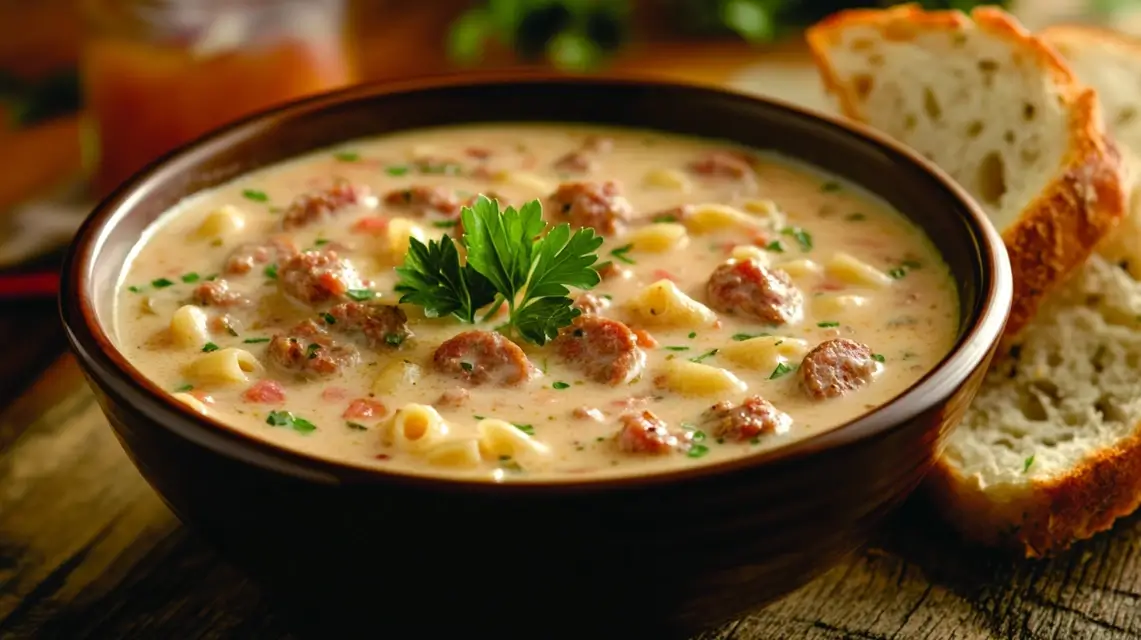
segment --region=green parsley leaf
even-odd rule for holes
[[[822,183],[820,187],[820,191],[827,193],[839,191],[842,187],[840,183],[835,181],[827,181]]]
[[[794,370],[794,368],[783,362],[779,362],[772,372],[769,377],[770,380],[774,380],[783,377]]]
[[[535,431],[533,425],[527,424],[512,423],[513,426],[524,433],[528,435],[534,435]]]
[[[686,455],[690,458],[700,458],[705,456],[709,452],[709,448],[705,445],[697,443],[690,445]]]
[[[314,343],[310,343],[306,349],[307,358],[311,360],[316,358],[318,351],[322,348],[320,344]]]
[[[813,249],[813,240],[810,233],[798,227],[786,227],[781,230],[782,235],[788,236],[794,238],[799,244],[804,252]]]
[[[190,272],[182,275],[180,279],[184,283],[190,284],[199,281],[200,277],[198,273]]]
[[[690,359],[691,362],[700,363],[707,359],[718,354],[720,349],[714,348],[700,355]]]
[[[133,293],[139,293],[143,290],[138,286],[133,285],[128,287],[128,290]]]
[[[362,424],[356,422],[350,421],[346,421],[346,425],[350,430],[364,431],[368,430],[368,427]]]
[[[887,360],[886,359],[882,354],[874,353],[871,356],[873,360],[877,361],[878,362],[883,363]]]
[[[264,270],[264,275],[268,278],[275,281],[278,277],[278,266],[275,264],[271,264],[266,266]]]
[[[368,289],[350,289],[345,292],[346,296],[355,301],[361,302],[373,299],[377,296],[376,292]]]
[[[286,411],[275,411],[270,412],[267,416],[266,423],[272,426],[290,428],[300,433],[309,433],[318,429],[313,423],[303,418],[297,417],[290,412]]]
[[[175,284],[174,282],[168,279],[164,278],[159,278],[151,281],[151,286],[157,289],[165,288],[171,286]]]
[[[557,336],[560,328],[568,325],[581,313],[572,306],[573,302],[569,297],[547,297],[538,299],[512,313],[512,323],[522,336],[533,343],[543,345]]]
[[[406,175],[410,171],[410,167],[406,165],[392,165],[385,168],[385,173],[390,176],[397,177]]]
[[[570,387],[571,385],[565,382],[560,381],[556,381],[551,384],[553,389],[560,390],[564,390]]]
[[[778,240],[774,240],[766,245],[764,249],[771,252],[779,253],[783,253],[785,250],[782,243]]]
[[[242,196],[249,200],[256,202],[267,202],[269,199],[268,195],[263,191],[251,189],[246,189],[242,191]]]
[[[1032,465],[1033,465],[1035,458],[1034,454],[1025,459],[1023,466],[1022,473],[1026,474]]]
[[[336,318],[332,314],[327,312],[324,312],[317,315],[327,324],[332,325],[336,324]]]
[[[337,161],[344,162],[356,162],[360,160],[360,156],[359,153],[350,151],[344,151],[340,152],[334,153],[334,157]]]
[[[753,338],[760,337],[770,336],[772,334],[763,332],[755,334],[741,333],[737,333],[732,336],[732,340],[740,342],[741,341],[745,341]]]
[[[261,337],[256,338],[248,338],[242,341],[246,344],[251,344],[266,343],[270,342],[271,338]]]
[[[691,348],[687,346],[664,346],[663,349],[671,351],[686,351]]]
[[[691,339],[693,339],[697,337],[697,332],[693,331],[692,331],[688,334],[688,338]]]
[[[841,326],[839,322],[831,321],[824,321],[819,323],[818,321],[817,326],[821,328],[832,328]]]
[[[188,392],[194,389],[194,387],[192,384],[184,384],[175,388],[173,392],[180,393]]]
[[[677,222],[678,219],[676,215],[670,214],[660,214],[654,216],[651,218],[652,222],[657,223],[668,223]]]
[[[405,340],[404,336],[398,333],[389,333],[384,336],[384,340],[387,345],[395,347],[399,347]]]
[[[491,282],[497,292],[508,301],[513,301],[526,283],[531,269],[536,236],[541,233],[545,225],[541,216],[541,206],[538,201],[532,201],[517,210],[511,206],[500,213],[498,202],[481,195],[471,208],[463,208],[461,216],[465,232],[465,242],[468,249],[468,263]]]
[[[411,303],[423,307],[425,315],[433,318],[451,315],[464,322],[475,323],[475,311],[495,301],[496,291],[492,283],[475,269],[471,262],[461,266],[458,252],[450,236],[444,235],[439,241],[430,240],[427,245],[412,237],[403,265],[395,269],[400,279],[395,291],[402,294],[400,303]]]
[[[320,247],[325,245],[329,243],[331,241],[330,240],[323,238],[319,238],[314,241],[314,247]]]
[[[202,347],[201,351],[207,353],[213,352],[219,350],[220,347],[216,344],[212,342],[208,342]]]
[[[628,257],[626,254],[633,249],[633,244],[627,244],[610,251],[610,255],[622,262],[628,264],[636,264],[636,261]]]

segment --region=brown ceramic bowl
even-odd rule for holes
[[[446,629],[534,637],[655,637],[689,633],[742,615],[809,581],[863,542],[870,529],[916,487],[978,387],[1008,313],[1012,292],[1010,269],[1000,238],[968,197],[928,163],[877,134],[777,103],[717,90],[656,81],[577,78],[467,76],[352,89],[285,106],[215,133],[151,165],[103,203],[80,230],[66,264],[61,304],[70,342],[126,452],[174,512],[236,564],[245,568],[323,638],[344,630],[418,630],[417,637],[434,637]],[[937,368],[893,402],[843,427],[761,456],[662,475],[615,480],[494,485],[366,471],[274,448],[194,415],[128,365],[111,338],[113,293],[130,251],[152,220],[182,198],[268,164],[345,140],[411,128],[467,121],[576,121],[635,126],[727,139],[788,154],[850,179],[881,196],[927,231],[955,273],[962,310],[957,344]]]

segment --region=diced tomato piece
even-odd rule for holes
[[[333,296],[338,296],[344,293],[347,289],[345,282],[335,273],[324,272],[318,278],[318,282],[321,287],[330,292]]]
[[[639,347],[648,348],[656,348],[660,343],[647,331],[643,329],[633,329]]]
[[[380,235],[384,234],[388,226],[389,222],[388,218],[376,216],[370,216],[358,219],[352,226],[351,230],[355,233],[370,235]]]
[[[349,390],[339,387],[331,386],[324,389],[321,394],[322,399],[328,401],[339,401],[348,398],[349,394]]]
[[[752,245],[763,248],[770,244],[770,240],[768,235],[759,231],[757,231],[752,234],[751,239]]]
[[[663,269],[658,269],[653,272],[653,276],[658,279],[667,279],[676,282],[676,277],[672,273],[667,270]]]
[[[465,150],[465,154],[472,158],[481,159],[488,159],[492,154],[491,150],[485,148],[475,147],[470,147]]]
[[[243,399],[248,402],[263,404],[280,404],[284,403],[286,396],[284,388],[277,382],[272,380],[260,380],[247,389],[242,395]]]
[[[387,413],[387,409],[384,404],[376,400],[364,398],[360,398],[352,401],[344,412],[342,417],[348,420],[353,420],[382,417]]]

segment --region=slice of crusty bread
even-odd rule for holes
[[[927,482],[938,504],[958,528],[973,539],[992,544],[1013,544],[1029,556],[1047,555],[1111,527],[1116,518],[1131,514],[1141,503],[1141,208],[1135,188],[1125,220],[1102,241],[1096,252],[1059,291],[1052,294],[1021,336],[1011,356],[998,360]],[[1057,27],[1040,35],[1067,59],[1079,79],[1098,92],[1108,115],[1109,128],[1127,161],[1129,185],[1136,186],[1137,151],[1141,151],[1141,114],[1129,115],[1141,96],[1141,44],[1125,37],[1083,27]]]
[[[828,90],[838,98],[843,112],[887,133],[933,160],[968,190],[984,206],[1006,242],[1014,274],[1015,300],[1005,336],[1012,339],[1032,317],[1044,297],[1081,264],[1122,215],[1124,200],[1118,153],[1104,134],[1097,94],[1079,85],[1062,59],[1000,9],[978,7],[969,17],[957,11],[927,11],[908,5],[885,10],[853,10],[840,12],[808,29],[807,40]]]

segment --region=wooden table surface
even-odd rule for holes
[[[122,452],[64,344],[53,301],[0,306],[0,342],[6,351],[0,365],[0,491],[0,638],[289,638],[291,633],[254,585],[224,563],[175,520]],[[1141,637],[1141,517],[1127,518],[1114,529],[1053,560],[1033,562],[1006,559],[962,546],[926,510],[923,500],[913,500],[861,551],[814,582],[756,614],[703,636],[708,639],[833,638],[913,639],[1052,638],[1124,639]],[[75,120],[62,120],[34,131],[0,137],[7,158],[18,148],[21,162],[5,161],[0,176],[0,208],[76,168]],[[661,47],[629,57],[623,64],[697,81],[724,82],[757,55],[734,44],[710,47]]]

